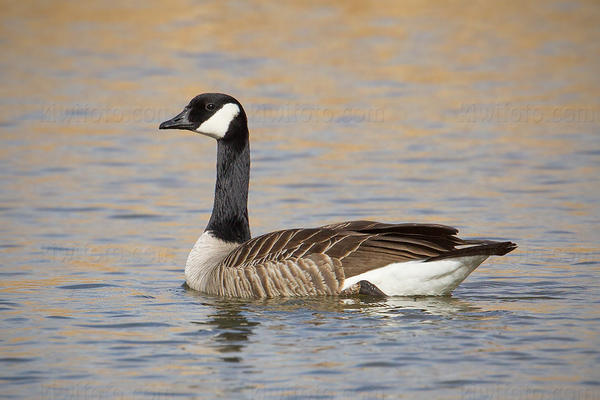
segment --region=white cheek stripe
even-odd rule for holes
[[[238,105],[234,103],[228,103],[224,105],[207,120],[202,123],[196,130],[198,132],[217,139],[220,139],[224,137],[228,130],[231,122],[239,113],[240,109]]]

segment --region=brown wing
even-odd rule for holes
[[[308,229],[290,229],[269,233],[247,241],[227,256],[223,263],[226,268],[258,265],[265,262],[277,262],[302,258],[315,254],[323,254],[342,261],[345,277],[350,277],[390,263],[438,257],[455,249],[456,245],[468,243],[454,236],[458,230],[447,226],[428,224],[387,224],[369,221],[350,221]]]
[[[456,245],[462,245],[468,243],[455,236],[458,231],[454,228],[442,225],[428,224],[389,224],[367,221],[351,221],[343,223],[327,226],[336,229],[348,230],[368,237],[354,251],[348,252],[342,247],[334,246],[326,253],[332,257],[339,257],[342,261],[346,277],[350,277],[396,262],[416,260],[423,260],[433,257],[438,257],[454,250]]]
[[[291,229],[269,233],[245,242],[228,255],[219,267],[221,283],[218,294],[236,297],[263,297],[325,295],[340,294],[345,279],[396,262],[419,260],[428,261],[455,256],[480,255],[503,255],[517,246],[510,242],[498,242],[463,240],[456,236],[457,230],[448,226],[424,224],[385,224],[368,221],[351,221],[309,229]]]

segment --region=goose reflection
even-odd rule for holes
[[[482,310],[475,305],[465,300],[448,296],[442,297],[389,297],[382,301],[375,299],[362,299],[357,304],[355,299],[346,299],[348,309],[354,307],[358,307],[368,313],[384,315],[400,314],[405,316],[409,315],[420,314],[424,316],[433,316],[457,319],[470,319],[477,318],[477,313]]]
[[[445,318],[469,320],[485,318],[481,308],[465,300],[452,297],[389,297],[385,298],[365,296],[347,297],[281,298],[253,300],[246,300],[205,297],[196,293],[190,293],[202,298],[202,303],[213,308],[205,321],[195,323],[214,331],[213,343],[217,351],[223,354],[222,361],[238,363],[242,361],[242,355],[257,327],[263,323],[268,327],[275,323],[287,325],[285,329],[293,329],[289,324],[299,312],[304,316],[304,322],[319,325],[333,319],[350,319],[367,316],[377,317],[380,322],[387,326],[406,323],[421,322],[425,323]],[[268,320],[259,322],[260,317]],[[265,312],[271,316],[266,317]]]
[[[253,329],[260,324],[259,322],[251,321],[244,315],[248,303],[244,301],[227,299],[203,298],[203,304],[207,305],[213,308],[215,312],[209,313],[207,321],[195,322],[195,324],[202,325],[216,332],[213,338],[216,350],[225,355],[222,360],[228,362],[242,362],[240,355],[247,344],[249,339],[254,334]]]
[[[271,310],[282,311],[293,311],[304,309],[315,312],[323,312],[346,313],[355,311],[375,315],[385,315],[409,313],[419,313],[426,315],[462,319],[472,319],[477,318],[477,313],[481,312],[481,308],[465,300],[448,296],[442,297],[438,296],[432,297],[423,296],[419,297],[390,297],[356,296],[354,297],[335,297],[291,299],[276,299],[258,300],[251,303],[252,305],[266,307]]]

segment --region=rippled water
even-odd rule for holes
[[[5,2],[1,16],[0,159],[0,398],[274,398],[600,399],[599,281],[600,163],[600,8],[596,2],[465,3],[375,2],[349,1],[339,5],[172,1],[168,4],[135,1],[115,3]],[[460,228],[464,237],[516,240],[520,248],[506,257],[489,259],[448,298],[223,300],[183,289],[183,268],[188,251],[209,218],[214,181],[215,143],[205,137],[156,130],[159,122],[177,113],[193,95],[207,90],[232,93],[245,105],[250,121],[253,166],[249,209],[254,235],[286,227],[313,226],[349,219],[446,223]]]

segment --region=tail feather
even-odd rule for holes
[[[458,257],[483,255],[490,256],[494,255],[501,256],[506,254],[517,248],[516,244],[512,242],[479,241],[479,242],[472,241],[471,243],[477,243],[472,246],[449,251],[437,256],[430,257],[424,260],[427,262]]]

